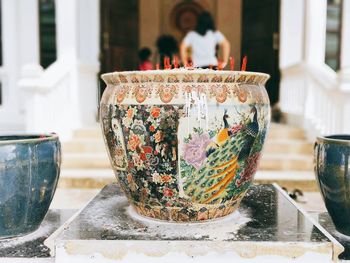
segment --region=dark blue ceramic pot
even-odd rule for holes
[[[330,136],[322,137],[317,138],[315,145],[315,172],[319,187],[327,209],[337,230],[341,233],[350,236],[350,154],[350,135],[334,135]]]
[[[60,172],[61,156],[61,148],[58,136],[54,135],[13,135],[9,136],[0,136],[0,238],[8,238],[27,234],[36,230],[40,225],[47,212],[55,192]]]

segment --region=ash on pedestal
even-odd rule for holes
[[[174,255],[178,253],[184,254],[190,258],[212,255],[218,255],[217,259],[237,257],[242,258],[257,258],[267,256],[292,259],[303,258],[311,253],[315,258],[330,260],[343,249],[335,240],[328,238],[326,233],[322,227],[313,224],[279,189],[272,185],[256,185],[252,186],[243,200],[238,212],[224,218],[202,223],[171,223],[149,219],[139,216],[132,209],[116,184],[110,184],[101,191],[62,232],[54,234],[55,238],[51,238],[51,244],[55,244],[56,258],[69,259],[89,257],[116,259],[122,260],[135,253],[144,257],[148,257]]]

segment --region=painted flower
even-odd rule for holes
[[[150,131],[153,132],[155,131],[155,128],[152,124],[149,128]]]
[[[119,167],[125,167],[127,165],[126,162],[125,157],[124,159],[125,154],[124,156],[124,150],[121,148],[123,147],[117,146],[115,150],[115,164]]]
[[[239,124],[231,128],[232,134],[235,134],[243,128],[243,125],[241,124]]]
[[[128,147],[131,151],[135,151],[140,145],[141,144],[141,140],[139,136],[132,133],[131,133],[129,137],[128,146]]]
[[[164,137],[162,132],[158,130],[154,136],[156,144],[157,143],[158,143],[162,141],[163,140],[163,136]]]
[[[239,101],[243,103],[247,101],[247,94],[244,90],[240,90],[238,95]]]
[[[129,173],[127,176],[127,180],[130,188],[131,190],[132,191],[136,191],[138,187],[133,178],[132,174]]]
[[[151,113],[152,117],[154,118],[158,118],[160,115],[160,111],[162,110],[158,107],[154,106],[153,108],[152,106]]]
[[[172,183],[174,181],[171,175],[165,174],[164,173],[161,177],[162,184],[163,183]]]
[[[204,162],[206,158],[206,148],[211,142],[211,141],[208,134],[195,134],[189,142],[184,145],[183,152],[183,157],[186,162],[193,165],[196,169],[200,168]]]
[[[127,111],[126,115],[128,119],[129,118],[132,119],[136,113],[136,109],[132,108],[129,108]]]
[[[239,187],[247,182],[249,182],[253,180],[253,177],[257,170],[257,168],[260,158],[260,152],[258,152],[248,157],[248,158],[246,161],[246,166],[242,172],[241,171],[240,177],[235,183],[237,187]]]
[[[146,161],[147,159],[151,158],[152,154],[152,147],[148,146],[142,146],[141,153],[140,152],[140,157],[142,161]]]
[[[154,172],[152,175],[152,179],[154,183],[161,183],[161,179],[162,179],[159,173],[158,172]]]
[[[170,200],[164,204],[166,205],[164,206],[169,207],[173,207],[174,206],[174,202],[171,200]]]
[[[144,124],[142,120],[135,120],[131,127],[132,131],[136,134],[143,135],[146,131],[146,126],[145,128]]]
[[[173,195],[173,190],[169,188],[167,188],[167,187],[163,189],[163,195],[167,197],[172,197]]]
[[[144,164],[140,157],[139,157],[136,153],[132,155],[132,159],[135,167],[137,168],[135,169],[139,171],[144,169]]]
[[[141,200],[145,200],[149,198],[150,196],[149,197],[150,193],[150,190],[147,188],[144,187],[140,189]]]
[[[125,117],[122,119],[122,123],[125,127],[130,128],[130,127],[132,123],[132,119],[127,117]]]

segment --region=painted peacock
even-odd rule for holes
[[[228,116],[226,109],[223,117],[224,127],[218,133],[216,137],[216,142],[210,143],[207,147],[207,157],[206,161],[191,177],[187,178],[183,188],[185,193],[191,198],[193,202],[205,204],[216,203],[227,197],[228,194],[227,189],[232,182],[242,169],[246,160],[250,154],[259,131],[259,125],[258,121],[257,110],[255,106],[253,106],[250,113],[250,117],[246,123],[237,131],[233,132],[230,128],[227,121]]]

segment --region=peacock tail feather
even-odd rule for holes
[[[191,176],[186,178],[183,187],[185,194],[191,198],[193,202],[198,203],[205,204],[220,203],[228,194],[228,186],[231,185],[244,166],[244,161],[239,161],[238,156],[246,141],[247,134],[242,130],[226,140],[223,144],[218,146],[208,157],[203,165],[199,169],[194,171]]]

